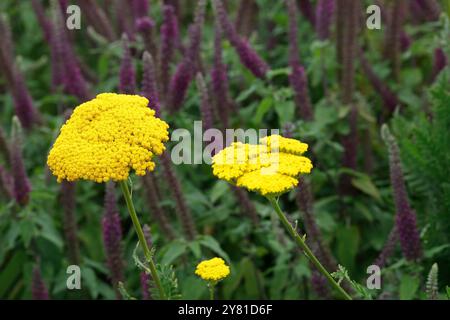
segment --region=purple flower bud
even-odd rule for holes
[[[448,59],[447,56],[442,48],[436,48],[434,51],[434,55],[433,68],[432,77],[433,81],[434,81],[441,71],[446,67],[448,63]]]
[[[411,39],[406,32],[402,31],[400,35],[400,47],[402,52],[406,51],[411,45],[412,41]]]
[[[394,77],[398,79],[400,71],[401,36],[402,32],[402,28],[406,14],[406,1],[402,0],[400,1],[395,1],[392,8],[390,9],[390,13],[386,30],[385,53],[386,57],[390,60]]]
[[[123,281],[124,277],[123,271],[124,267],[122,258],[123,256],[121,240],[122,242],[122,233],[120,219],[116,202],[115,191],[115,186],[113,182],[106,183],[106,189],[104,203],[104,212],[102,220],[103,240],[107,262],[110,272],[111,281],[115,288],[117,297],[119,298],[120,294],[117,289],[117,285],[119,281]]]
[[[28,129],[32,127],[35,123],[39,122],[39,116],[34,107],[32,99],[28,90],[25,84],[21,74],[17,71],[15,78],[15,83],[13,87],[13,96],[15,111],[16,114],[24,128]]]
[[[177,209],[176,212],[178,216],[188,240],[192,240],[197,236],[197,231],[194,223],[193,218],[185,199],[182,191],[180,183],[175,174],[173,170],[169,152],[165,151],[161,157],[161,161],[166,179],[175,200]]]
[[[179,35],[178,27],[178,23],[174,8],[173,6],[163,6],[163,23],[160,30],[161,36],[160,68],[162,93],[165,96],[169,87],[169,81],[170,77],[169,72],[170,64],[172,60],[176,46],[177,46]]]
[[[143,64],[142,89],[142,95],[149,100],[149,107],[154,110],[157,116],[161,115],[160,114],[160,106],[159,99],[156,82],[156,73],[153,58],[149,52],[145,51],[143,55]]]
[[[316,22],[315,18],[316,18],[315,14],[314,13],[314,9],[313,5],[310,0],[297,0],[297,4],[300,10],[304,17],[306,17],[313,26],[315,26]]]
[[[294,101],[298,111],[298,113],[304,120],[308,121],[313,119],[313,113],[309,95],[308,85],[307,81],[307,77],[303,66],[299,62],[294,62],[291,66],[292,69],[289,78],[290,84],[294,92]]]
[[[318,37],[320,40],[324,40],[329,37],[331,21],[332,21],[334,10],[334,0],[319,0],[316,7],[316,20],[315,26]]]
[[[135,72],[131,55],[129,44],[128,36],[124,33],[122,36],[123,54],[120,68],[119,83],[119,92],[127,94],[134,94],[136,86],[135,81]]]
[[[421,10],[423,15],[425,15],[426,19],[430,21],[433,21],[438,20],[441,10],[439,5],[437,1],[435,0],[412,0],[415,1],[418,5],[418,6]]]
[[[32,275],[32,299],[37,300],[50,300],[47,288],[42,278],[40,270],[38,266],[37,265],[33,268]]]
[[[80,264],[80,255],[77,234],[77,224],[75,212],[75,188],[76,184],[73,182],[63,181],[61,184],[61,195],[60,200],[62,207],[64,215],[63,216],[63,225],[66,244],[68,251],[69,262],[72,264]]]
[[[203,123],[203,130],[206,130],[212,128],[213,124],[213,114],[211,105],[208,92],[208,89],[204,79],[200,72],[199,74],[198,72],[196,79],[197,87],[198,92],[199,90],[201,102],[200,103],[200,107]]]
[[[267,64],[253,49],[250,45],[247,40],[241,38],[237,33],[232,23],[231,23],[227,13],[223,5],[222,1],[218,0],[214,0],[213,3],[217,20],[224,34],[228,39],[232,45],[235,49],[240,58],[241,63],[248,69],[257,77],[264,79],[266,74],[269,70],[269,66]]]
[[[411,260],[419,260],[422,256],[422,251],[419,233],[417,226],[415,213],[410,206],[407,193],[401,164],[400,151],[394,136],[392,136],[387,126],[383,124],[381,131],[382,137],[387,145],[389,154],[390,176],[396,210],[396,227],[403,253],[406,259]]]
[[[171,224],[167,218],[167,215],[163,208],[159,205],[160,201],[158,194],[158,189],[157,184],[155,181],[155,176],[151,173],[149,173],[142,178],[145,193],[148,205],[150,209],[150,213],[152,217],[157,223],[162,233],[170,240],[175,239],[175,234]]]
[[[295,4],[295,0],[287,0],[286,2],[288,14],[289,22],[288,36],[289,42],[289,63],[291,67],[296,64],[300,63],[300,58],[298,40],[298,18],[297,9]]]
[[[29,200],[29,194],[31,191],[31,185],[28,178],[25,168],[22,155],[22,149],[21,126],[19,122],[15,116],[13,119],[13,127],[10,147],[10,151],[11,159],[10,157],[11,168],[13,180],[13,194],[15,199],[17,203],[23,206],[27,204]]]
[[[396,96],[382,80],[376,75],[371,66],[367,60],[362,52],[360,52],[360,60],[363,71],[370,82],[376,91],[382,99],[386,110],[390,113],[394,112],[399,102]]]
[[[213,90],[216,109],[218,113],[219,117],[222,122],[224,128],[228,128],[229,124],[229,114],[230,108],[229,101],[230,99],[228,93],[228,78],[226,68],[222,60],[222,48],[221,41],[222,39],[220,29],[217,25],[215,29],[214,50],[214,62],[211,71],[212,90]]]
[[[50,43],[53,33],[53,28],[51,23],[47,18],[45,14],[45,10],[43,6],[42,1],[38,0],[32,0],[32,6],[44,35],[44,37],[47,43]]]

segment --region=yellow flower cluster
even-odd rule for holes
[[[60,183],[63,180],[74,181],[80,179],[90,180],[100,182],[125,180],[128,178],[130,169],[134,169],[137,175],[145,175],[147,171],[152,171],[156,165],[152,160],[153,155],[160,155],[165,149],[164,144],[168,139],[168,124],[155,117],[155,111],[148,107],[148,100],[142,96],[110,93],[101,93],[95,98],[76,107],[68,121],[62,126],[60,133],[48,155],[47,164]]]
[[[211,281],[216,282],[222,280],[230,274],[230,268],[226,265],[224,260],[220,258],[216,257],[209,260],[206,260],[199,263],[196,268],[195,274],[207,281]]]
[[[257,192],[265,196],[274,196],[279,195],[295,187],[298,183],[298,176],[301,174],[310,173],[313,166],[309,158],[301,156],[308,149],[308,145],[297,140],[283,137],[279,135],[272,135],[259,140],[260,144],[254,145],[237,142],[233,143],[228,147],[222,150],[213,157],[213,174],[219,178],[227,181],[240,187],[244,187],[251,191]]]

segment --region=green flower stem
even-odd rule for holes
[[[303,250],[306,255],[314,265],[327,279],[331,285],[333,287],[339,292],[341,296],[347,300],[352,300],[351,296],[347,293],[345,291],[333,278],[323,266],[310,249],[302,238],[287,219],[278,204],[274,197],[267,196],[268,199],[272,206],[275,210],[279,218],[284,226],[300,248]]]
[[[211,282],[208,285],[210,296],[210,300],[214,300],[214,296],[215,284]]]
[[[143,231],[135,210],[127,184],[125,180],[119,182],[122,191],[126,201],[127,207],[140,243],[147,261],[148,262],[152,277],[158,290],[159,290],[160,298],[164,300],[166,299],[166,296],[156,269],[156,267],[153,261],[151,253],[146,240],[145,239]]]

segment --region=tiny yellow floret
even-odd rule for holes
[[[297,140],[283,137],[279,135],[272,135],[261,139],[259,144],[245,144],[238,142],[233,143],[216,154],[213,158],[212,166],[214,175],[239,187],[243,187],[251,191],[257,192],[265,196],[277,196],[290,190],[298,184],[298,178],[300,174],[305,174],[309,173],[313,167],[311,160],[301,155],[308,150],[308,145]]]
[[[227,277],[230,273],[230,268],[226,265],[224,259],[216,257],[209,260],[205,260],[199,263],[196,268],[195,274],[201,278],[207,281],[217,282]]]
[[[63,180],[74,181],[81,179],[99,182],[127,180],[131,169],[141,176],[154,169],[155,164],[152,160],[153,156],[161,154],[165,149],[164,144],[168,139],[168,124],[155,116],[155,111],[149,108],[147,99],[137,95],[132,95],[109,93],[103,93],[75,108],[71,116],[61,128],[60,133],[48,155],[47,164],[59,183]]]

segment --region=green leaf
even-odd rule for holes
[[[351,180],[353,186],[363,192],[370,196],[371,196],[378,201],[381,201],[381,197],[378,189],[373,183],[371,179],[368,175],[362,174],[357,174],[359,175]]]
[[[226,182],[222,180],[218,180],[214,185],[211,191],[210,198],[211,202],[213,203],[215,202],[226,193],[229,191],[229,184]]]
[[[33,238],[35,229],[34,224],[33,222],[28,219],[26,219],[20,222],[20,230],[22,239],[24,243],[25,247],[28,247],[32,238]]]
[[[206,247],[208,248],[223,258],[229,263],[231,261],[229,257],[222,249],[217,241],[212,237],[208,235],[204,235],[199,238],[201,244]]]
[[[163,257],[161,261],[162,266],[163,265],[168,265],[172,263],[174,261],[186,251],[186,243],[180,241],[176,241],[171,243],[167,246],[168,248]]]
[[[401,280],[400,285],[399,292],[399,296],[401,300],[409,300],[413,299],[419,287],[420,283],[420,281],[418,277],[413,277],[409,275],[404,275]]]
[[[99,293],[98,286],[97,278],[94,271],[91,268],[87,267],[83,267],[81,270],[82,277],[84,281],[83,282],[84,285],[88,288],[91,295],[93,299],[97,298]]]
[[[355,226],[348,227],[344,226],[339,228],[336,235],[337,241],[337,250],[339,262],[349,270],[353,271],[355,263],[355,259],[359,245],[360,239],[359,229]]]
[[[198,259],[201,257],[201,249],[200,245],[198,241],[192,241],[187,244],[189,248],[192,252],[197,260]]]
[[[272,106],[273,102],[273,98],[269,96],[267,97],[266,97],[261,101],[256,110],[256,113],[253,119],[254,122],[256,123],[260,123],[262,120],[265,114],[269,111]]]

